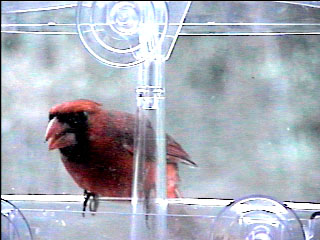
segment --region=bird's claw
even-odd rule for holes
[[[89,200],[89,210],[92,212],[96,212],[99,204],[97,195],[86,190],[84,190],[84,196],[83,209],[82,216],[85,217],[86,208]],[[94,215],[94,213],[91,214]]]

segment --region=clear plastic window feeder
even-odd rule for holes
[[[8,240],[41,239],[69,239],[192,240],[320,240],[320,177],[319,159],[320,107],[319,103],[320,1],[300,2],[281,1],[265,2],[226,1],[218,2],[164,1],[2,1],[1,7],[3,100],[12,103],[3,105],[2,134],[3,146],[2,154],[1,237]],[[134,128],[131,132],[122,117],[105,125],[119,123],[124,131],[102,132],[108,138],[117,138],[121,144],[112,149],[116,152],[119,148],[132,154],[132,170],[128,175],[131,196],[124,197],[94,196],[87,195],[87,212],[82,211],[84,199],[81,190],[69,176],[57,155],[48,154],[43,142],[49,106],[71,99],[93,98],[103,102],[106,107],[127,111],[133,109]],[[184,163],[199,167],[193,168],[179,166],[180,190],[175,185],[179,178],[177,163]],[[117,165],[111,165],[108,172],[117,180]],[[101,132],[96,135],[86,135],[92,142]],[[91,126],[90,118],[86,118],[86,128]],[[67,141],[79,143],[77,137]],[[165,132],[174,133],[175,140]],[[90,109],[82,115],[88,117]],[[76,131],[73,127],[70,136]]]

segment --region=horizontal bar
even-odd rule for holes
[[[36,12],[45,11],[58,10],[68,8],[72,8],[77,6],[77,3],[72,3],[68,4],[55,6],[51,6],[34,8],[27,9],[15,10],[3,11],[2,14],[8,14],[25,13]],[[70,2],[72,2],[71,0]]]
[[[320,32],[255,32],[250,32],[232,33],[195,33],[189,32],[191,33],[179,33],[179,36],[273,36],[292,35],[320,35]]]
[[[1,31],[1,33],[16,34],[26,34],[43,35],[78,35],[78,33],[76,32],[57,32],[59,31],[55,32],[41,32],[25,31]]]
[[[83,195],[44,195],[38,194],[40,195],[1,195],[1,199],[2,198],[9,201],[29,201],[50,202],[81,202],[85,199]],[[225,206],[229,204],[235,200],[227,199],[208,199],[186,198],[178,198],[174,199],[167,199],[169,204],[179,204],[192,205],[213,206]],[[304,210],[320,210],[320,203],[304,202],[297,202],[285,201],[284,204],[293,209]],[[107,201],[131,201],[131,198],[118,198],[106,197],[102,197],[98,200]]]
[[[320,32],[275,32],[277,33],[269,32],[261,32],[256,33],[252,32],[237,33],[195,33],[189,32],[191,33],[179,33],[178,36],[272,36],[293,35],[320,35]],[[16,34],[24,34],[45,35],[78,35],[78,33],[76,32],[38,32],[18,31],[1,31],[1,33]]]
[[[167,25],[172,26],[181,26],[179,25],[186,26],[320,26],[320,23],[224,23],[208,22],[206,23],[182,23],[184,24],[176,23],[170,23]],[[11,23],[1,24],[1,28],[2,27],[22,26],[20,27],[28,26],[76,26],[76,24],[57,23],[53,22],[49,22],[47,23],[29,23],[31,24],[25,23],[27,24],[21,23]],[[103,26],[112,25],[112,23],[96,23],[94,24],[84,23],[80,25],[97,26]],[[164,24],[159,24],[162,25]]]

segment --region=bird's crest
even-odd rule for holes
[[[69,113],[84,112],[88,112],[88,113],[97,111],[97,110],[103,105],[96,102],[89,100],[84,99],[81,99],[73,101],[67,102],[66,102],[57,105],[51,108],[50,111],[51,114],[56,113]]]

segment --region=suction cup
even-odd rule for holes
[[[7,200],[1,199],[1,239],[8,240],[33,240],[32,235],[30,227],[26,219],[22,213],[17,207]]]
[[[211,240],[305,240],[305,236],[302,225],[300,221],[292,210],[279,202],[267,196],[249,196],[235,201],[224,209],[217,217],[213,225]]]
[[[144,61],[154,59],[161,50],[161,46],[166,34],[168,26],[168,11],[166,2],[162,1],[84,1],[78,3],[77,12],[77,28],[81,41],[85,47],[96,59],[105,64],[115,67],[128,67],[136,65]]]

